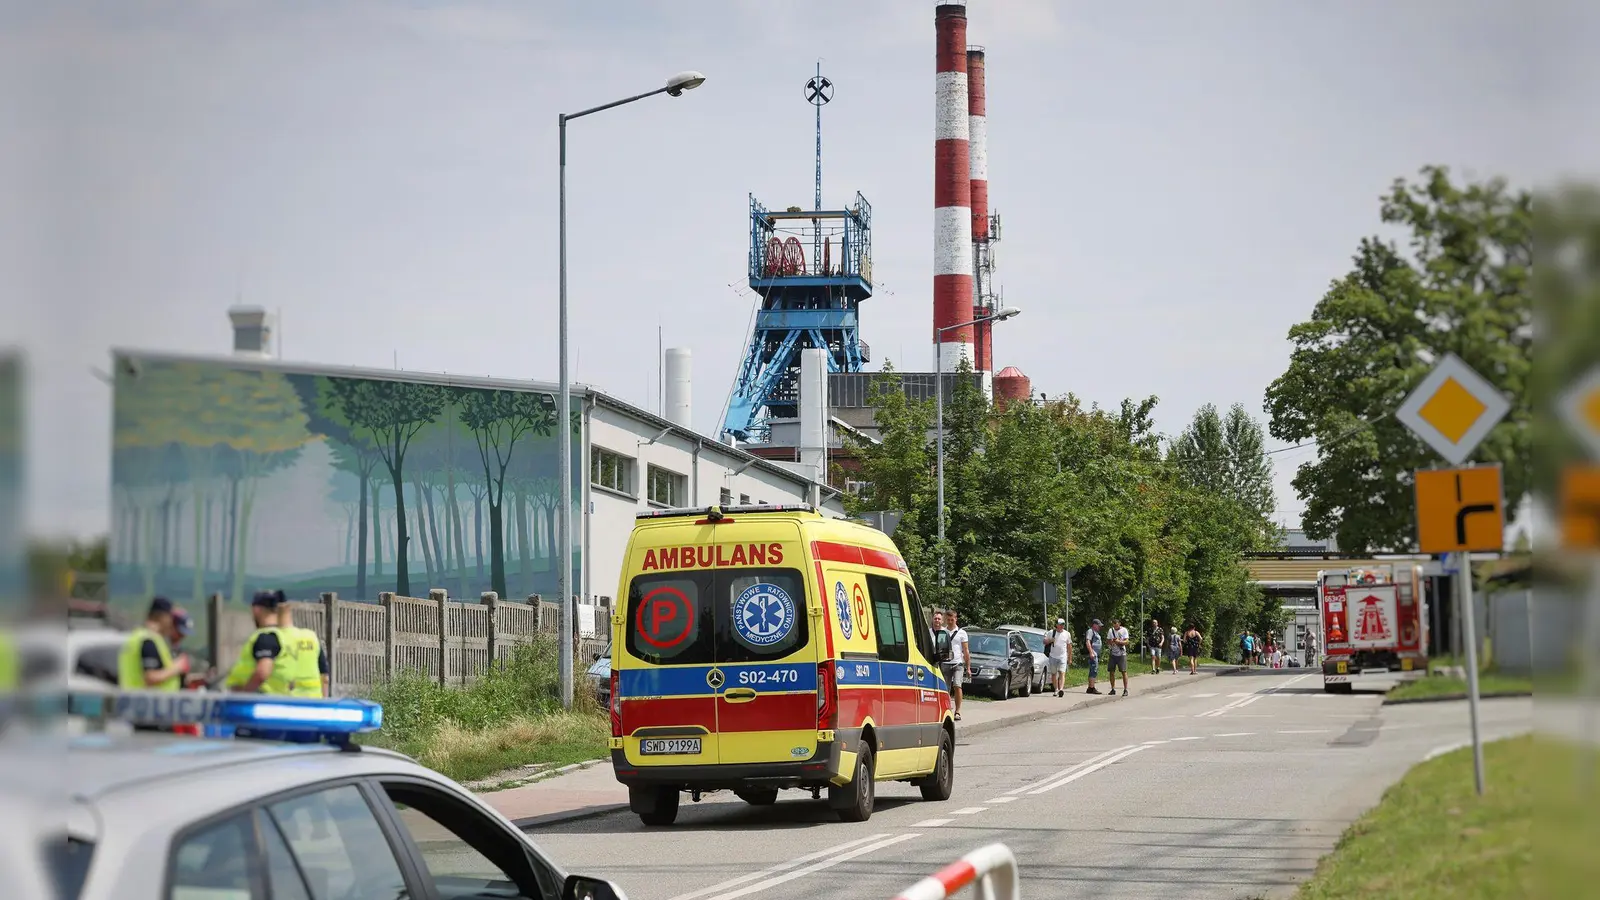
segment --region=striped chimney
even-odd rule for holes
[[[939,329],[970,321],[973,302],[973,265],[969,142],[970,128],[967,93],[966,12],[964,1],[944,0],[935,8],[937,42],[934,252],[934,337],[942,371],[954,371],[962,358],[973,359],[973,328],[968,326],[940,333]]]
[[[971,226],[975,261],[987,257],[987,246],[980,250],[979,245],[986,245],[989,237],[988,180],[985,72],[985,50],[981,47],[974,46],[967,49]],[[993,372],[992,322],[983,322],[975,326],[975,370],[988,374]],[[987,311],[980,302],[988,285],[979,283],[983,274],[975,267],[973,318],[984,315]]]

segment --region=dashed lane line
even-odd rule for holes
[[[1256,732],[1235,732],[1231,733],[1216,734],[1215,737],[1235,737],[1254,736]]]
[[[988,805],[1003,804],[1013,802],[1019,798],[1012,796],[1005,796],[992,799],[986,802]]]
[[[698,900],[720,891],[725,891],[756,880],[773,875],[868,844],[890,838],[889,834],[875,834],[811,853],[766,869],[751,873],[696,891],[676,896],[671,900]]]
[[[712,895],[706,900],[731,900],[767,890],[776,886],[832,867],[860,856],[918,837],[914,832],[886,838],[810,864],[803,867],[772,876],[729,892]]]
[[[1031,792],[1035,788],[1051,784],[1060,778],[1071,774],[1084,767],[1131,748],[1136,745],[1125,745],[1102,753],[1060,771],[1041,780],[1008,791],[1006,795],[1018,795]]]
[[[1147,749],[1146,745],[1137,745],[1116,754],[1108,756],[1090,765],[1084,766],[1057,781],[1035,788],[1027,793],[1033,796],[1056,789],[1109,766],[1127,757]]]
[[[913,824],[909,827],[916,828],[932,828],[941,826],[953,822],[953,819],[945,818],[937,818],[924,820]]]
[[[953,815],[973,815],[987,811],[987,807],[969,807],[954,811]]]

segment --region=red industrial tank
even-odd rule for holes
[[[1029,402],[1031,398],[1031,381],[1024,373],[1014,366],[1007,366],[993,377],[993,391],[996,407],[1003,408],[1010,401]]]

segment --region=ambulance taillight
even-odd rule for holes
[[[833,730],[836,726],[838,703],[838,689],[833,663],[824,662],[817,665],[817,730]]]

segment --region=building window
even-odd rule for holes
[[[654,504],[670,507],[679,507],[685,505],[686,485],[686,476],[652,465],[647,467],[648,483],[648,500]]]
[[[724,507],[732,505],[732,493],[730,489],[726,488],[721,488],[719,496],[719,505]]]
[[[591,481],[593,485],[631,496],[635,495],[633,480],[635,464],[634,460],[617,453],[597,447],[591,447]]]

